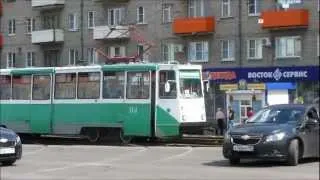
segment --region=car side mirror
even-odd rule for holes
[[[165,92],[168,93],[170,92],[171,86],[170,88],[170,83],[167,81],[165,84]]]
[[[312,118],[310,118],[306,120],[305,125],[305,126],[309,127],[313,127],[317,125],[318,123],[319,125],[319,123],[318,119]]]

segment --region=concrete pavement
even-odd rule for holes
[[[235,167],[229,166],[228,161],[222,157],[221,151],[221,147],[175,147],[153,146],[135,146],[131,147],[115,146],[66,145],[23,145],[23,158],[13,166],[1,167],[1,180],[85,180],[189,180],[230,179],[247,180],[251,179],[268,180],[281,179],[285,180],[294,179],[301,179],[306,180],[319,179],[319,162],[316,160],[308,160],[296,167],[290,167],[281,163],[273,162],[245,162]]]

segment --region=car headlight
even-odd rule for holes
[[[279,133],[278,133],[270,135],[266,137],[266,142],[280,141],[281,140],[285,137],[285,133],[283,132]]]
[[[227,131],[224,136],[224,139],[225,141],[229,141],[231,137],[229,133]]]
[[[18,145],[16,144],[21,144],[21,140],[19,136],[16,136],[15,144]]]

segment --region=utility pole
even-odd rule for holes
[[[81,9],[80,12],[81,10],[80,15],[80,25],[81,37],[80,41],[81,39],[81,61],[85,60],[84,59],[84,31],[83,33],[84,27],[83,19],[84,13],[84,0],[81,0],[80,9]]]

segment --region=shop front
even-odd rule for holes
[[[223,108],[227,114],[227,107],[231,106],[235,112],[235,120],[241,122],[247,119],[247,112],[250,107],[255,112],[263,107],[268,105],[290,103],[310,103],[309,101],[316,98],[319,93],[319,66],[296,66],[292,67],[281,67],[239,68],[206,68],[203,70],[204,74],[204,78],[211,88],[215,90],[208,92],[212,93],[210,97],[215,97],[216,93],[224,94],[225,98],[222,100],[226,102],[212,100],[212,103],[207,103],[207,109],[210,113],[213,109],[212,116],[218,107]]]

